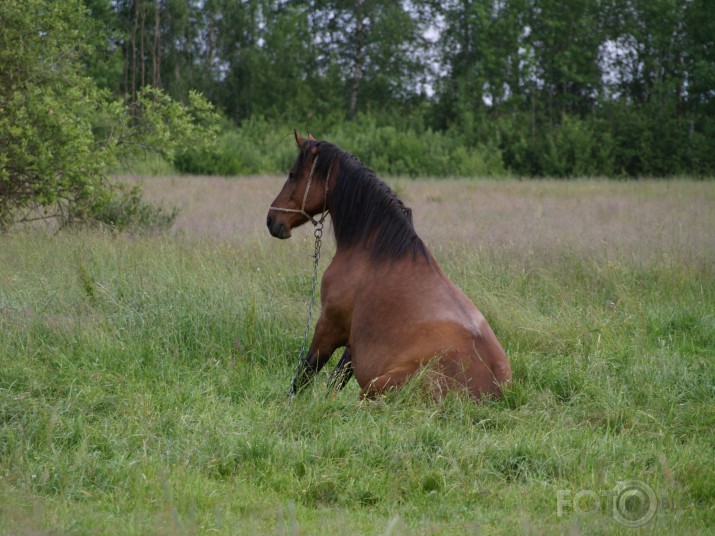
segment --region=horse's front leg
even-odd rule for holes
[[[352,361],[352,357],[350,348],[346,348],[338,363],[330,375],[328,382],[328,387],[335,391],[341,391],[353,375]]]
[[[345,346],[347,339],[343,329],[334,322],[330,320],[327,315],[323,313],[317,322],[315,332],[308,352],[304,359],[298,365],[292,383],[289,395],[293,396],[309,383],[312,379],[322,368],[330,358],[332,354],[338,347]]]

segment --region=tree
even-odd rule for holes
[[[132,110],[145,84],[161,90],[186,105],[192,90],[202,92],[234,125],[251,127],[259,123],[271,128],[300,124],[323,130],[354,127],[340,124],[364,116],[365,125],[430,133],[428,125],[446,135],[450,145],[484,154],[493,150],[511,172],[521,175],[608,173],[631,175],[660,175],[685,172],[712,173],[715,165],[715,5],[711,0],[401,0],[390,2],[376,0],[84,0],[95,26],[82,35],[89,50],[81,60],[97,85],[123,98]]]
[[[106,219],[118,223],[127,220],[108,213],[108,209],[123,206],[139,212],[140,191],[122,185],[111,179],[107,172],[119,159],[139,150],[155,149],[169,156],[183,142],[198,140],[209,134],[214,117],[210,106],[197,94],[191,94],[189,107],[178,104],[158,90],[147,89],[138,92],[135,101],[128,106],[121,100],[114,99],[85,74],[84,55],[91,52],[87,32],[91,27],[86,10],[81,1],[7,0],[0,11],[0,63],[3,67],[0,83],[0,228],[7,228],[15,222],[54,217],[61,223]]]
[[[442,3],[440,14],[445,24],[440,38],[441,59],[444,65],[445,74],[438,83],[438,115],[437,124],[443,128],[461,122],[471,134],[474,123],[484,123],[485,114],[490,110],[507,108],[512,109],[523,100],[522,83],[531,75],[532,57],[525,57],[526,49],[523,43],[525,28],[526,9],[524,0],[510,1],[452,0]],[[475,116],[481,117],[483,121],[474,121]]]
[[[380,0],[313,0],[310,4],[312,34],[318,36],[316,45],[321,55],[319,61],[325,74],[337,78],[348,98],[345,106],[349,117],[354,119],[358,112],[372,109],[383,110],[405,101],[421,91],[420,82],[426,67],[424,60],[428,43],[424,37],[427,21],[424,10],[411,9],[406,1],[384,2]]]

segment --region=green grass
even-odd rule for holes
[[[324,374],[313,388],[291,402],[286,395],[302,331],[309,278],[308,245],[298,240],[279,243],[263,235],[248,235],[231,244],[177,237],[114,237],[95,232],[46,236],[29,232],[0,236],[0,534],[626,534],[639,533],[616,522],[606,506],[607,494],[622,480],[637,479],[652,487],[660,504],[655,516],[640,532],[707,534],[715,524],[715,272],[711,253],[638,262],[624,252],[596,259],[575,251],[538,248],[525,257],[496,249],[478,251],[456,243],[439,247],[443,267],[484,312],[508,351],[516,381],[503,401],[477,404],[454,395],[439,405],[423,398],[414,386],[375,401],[359,401],[354,380],[338,397],[327,394]],[[601,507],[592,512],[588,497],[557,511],[559,491],[570,501],[581,491],[598,493]]]

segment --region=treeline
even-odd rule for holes
[[[508,174],[523,176],[624,176],[711,175],[715,169],[715,2],[706,0],[443,0],[84,0],[95,28],[93,43],[95,53],[88,58],[87,70],[98,84],[131,102],[145,85],[161,88],[181,102],[194,90],[201,92],[226,118],[225,138],[215,147],[181,153],[175,163],[182,171],[235,173],[283,170],[285,155],[275,142],[295,127],[341,143],[384,173],[445,175]],[[269,137],[250,138],[256,131]]]
[[[620,176],[709,175],[715,170],[715,2],[700,0],[397,0],[84,0],[98,26],[98,53],[89,71],[104,86],[131,99],[144,84],[163,88],[179,101],[193,89],[202,92],[238,130],[211,150],[185,154],[176,162],[184,171],[233,173],[278,170],[284,157],[256,153],[251,143],[268,143],[262,150],[272,150],[271,139],[249,140],[239,130],[287,132],[294,127],[341,142],[373,165],[391,173],[424,174],[511,174],[523,176]]]

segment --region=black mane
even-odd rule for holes
[[[412,219],[412,212],[382,180],[354,156],[334,145],[326,142],[316,142],[309,147],[317,146],[317,163],[314,177],[324,184],[331,168],[338,171],[336,184],[330,193],[331,216],[337,245],[347,247],[364,244],[371,252],[374,259],[399,259],[409,254],[416,258],[419,254],[428,259],[426,247],[415,231]],[[307,150],[298,158],[304,161]]]

